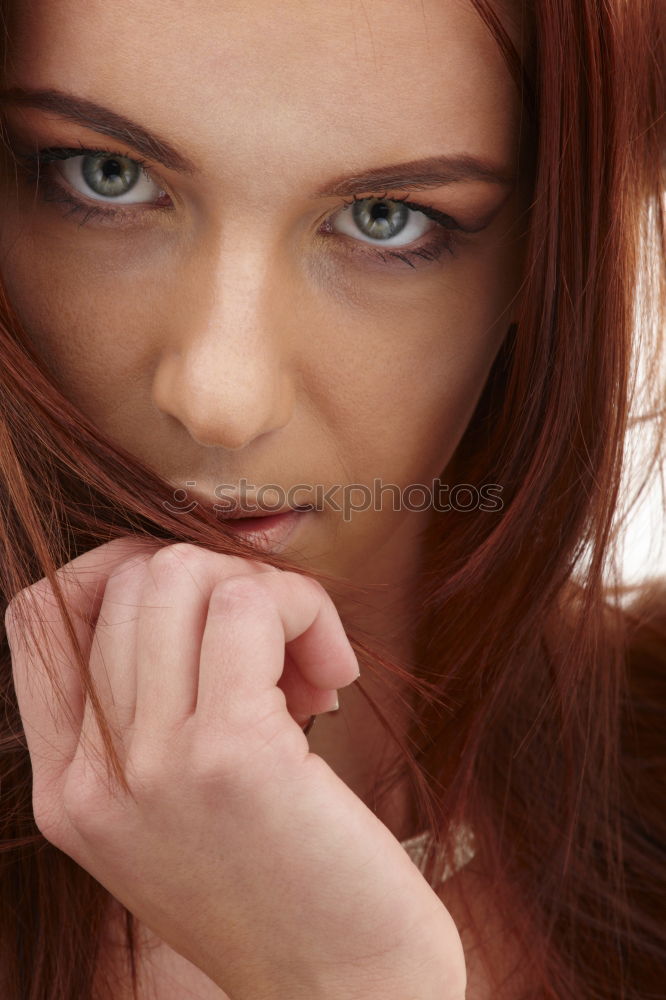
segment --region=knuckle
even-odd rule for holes
[[[136,580],[142,578],[145,573],[145,568],[149,557],[145,555],[136,555],[122,561],[111,570],[107,578],[105,589],[113,588],[117,585],[123,587],[131,584]]]
[[[131,795],[146,806],[157,806],[175,788],[183,787],[187,754],[182,735],[175,732],[160,734],[143,731],[136,729],[124,765],[125,778]]]
[[[211,739],[209,731],[193,737],[186,756],[188,780],[199,799],[211,805],[219,804],[221,794],[229,808],[235,803],[256,792],[256,783],[258,774],[262,782],[270,777],[269,761],[263,759],[258,761],[252,759],[256,754],[256,740],[254,749],[249,749],[246,728],[244,734],[231,732],[226,730],[215,739]]]
[[[292,571],[284,571],[284,577],[286,577],[289,585],[302,593],[309,590],[316,596],[324,600],[330,600],[326,590],[319,582],[307,573],[300,573]]]
[[[179,542],[161,548],[151,556],[149,563],[149,570],[152,578],[158,582],[167,581],[177,575],[182,574],[184,570],[189,572],[201,566],[205,558],[205,553],[197,546],[184,542]]]
[[[82,833],[93,832],[97,821],[99,822],[101,810],[99,796],[89,781],[79,780],[75,781],[67,780],[63,786],[62,797],[62,807],[65,814],[72,825]]]
[[[33,792],[32,801],[32,807],[35,824],[42,836],[50,842],[58,846],[60,826],[61,827],[60,821],[55,809],[53,800],[49,797],[41,793]]]
[[[221,580],[214,586],[209,603],[210,609],[214,611],[238,611],[250,605],[254,606],[258,603],[263,603],[266,598],[266,591],[259,575],[232,575]]]
[[[300,574],[291,572],[291,576],[298,577],[300,585],[310,588],[318,597],[327,602],[331,601],[329,594],[321,583],[306,573]]]
[[[175,543],[163,546],[154,553],[151,559],[151,565],[156,564],[176,565],[198,563],[201,561],[205,554],[204,550],[200,547],[188,542],[175,542]]]
[[[133,797],[139,798],[145,803],[149,803],[159,800],[164,790],[166,783],[174,778],[173,767],[169,776],[165,773],[167,769],[155,755],[140,753],[127,760],[125,769],[128,787]]]
[[[213,739],[209,733],[192,740],[188,756],[190,772],[194,781],[199,784],[208,785],[225,785],[231,782],[238,774],[241,767],[241,760],[234,752],[233,747],[235,741],[227,736],[223,739]]]
[[[151,546],[155,544],[155,539],[151,536],[132,536],[123,534],[97,547],[97,551],[104,550],[107,554],[118,555],[118,558],[130,558],[134,554],[149,551]]]
[[[66,821],[64,825],[86,840],[100,844],[107,842],[117,830],[121,814],[117,807],[116,792],[111,790],[108,777],[106,778],[92,769],[84,776],[68,775],[61,792],[61,806],[63,817]]]
[[[57,610],[54,592],[48,579],[44,578],[14,594],[5,609],[4,622],[5,635],[9,643],[14,647],[18,646],[18,641],[24,639],[19,630],[20,624],[29,628],[44,628],[44,611],[50,612],[52,606]]]
[[[125,598],[131,594],[136,592],[142,578],[141,572],[138,568],[126,569],[125,573],[118,572],[111,575],[106,581],[104,588],[104,597],[105,609],[103,617],[101,610],[97,623],[97,627],[109,622],[109,617],[115,607],[120,607],[122,611],[121,618],[126,615]]]

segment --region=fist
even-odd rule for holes
[[[44,837],[75,860],[148,927],[236,999],[259,1000],[338,997],[463,1000],[466,970],[460,940],[449,914],[392,834],[319,756],[311,753],[300,724],[311,715],[331,708],[331,694],[358,678],[359,666],[330,596],[312,578],[182,543],[160,547],[126,537],[96,548],[58,569],[58,577],[94,687],[83,684],[55,594],[45,579],[14,597],[5,617],[17,697],[32,763],[34,820]],[[93,702],[93,687],[111,731],[124,776],[123,788],[111,783]]]

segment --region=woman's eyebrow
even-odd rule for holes
[[[499,166],[486,159],[466,154],[435,156],[372,169],[359,173],[344,176],[316,191],[313,196],[324,197],[361,194],[377,187],[384,189],[406,188],[421,190],[464,181],[488,182],[511,189],[515,183],[515,176],[510,169]]]
[[[175,171],[189,174],[197,172],[194,164],[179,152],[168,142],[137,123],[114,111],[90,100],[55,89],[35,89],[18,87],[0,90],[0,108],[7,103],[25,107],[32,107],[65,118],[99,133],[120,140],[136,149],[141,155],[153,160]]]
[[[65,118],[99,133],[117,139],[134,148],[143,156],[177,172],[192,174],[198,173],[196,166],[165,139],[121,114],[85,98],[55,89],[34,89],[22,87],[12,87],[0,91],[0,108],[6,104],[35,108]],[[344,175],[313,192],[312,197],[329,197],[360,194],[375,188],[408,188],[416,190],[437,187],[462,181],[482,181],[510,188],[515,184],[515,176],[510,169],[495,164],[486,159],[465,154],[435,156]]]

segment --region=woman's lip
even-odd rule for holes
[[[261,511],[245,516],[241,513],[238,513],[234,510],[220,514],[225,521],[230,520],[244,520],[249,522],[255,520],[267,517],[275,517],[286,513],[290,513],[293,511],[300,512],[314,509],[312,505],[302,505],[304,506],[288,507],[271,514],[267,511]]]
[[[308,511],[292,510],[274,515],[266,515],[255,517],[233,518],[222,518],[226,526],[233,531],[248,537],[262,549],[275,550],[278,546],[283,547],[297,527],[302,522]]]

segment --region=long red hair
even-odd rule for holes
[[[524,102],[522,166],[532,177],[527,256],[519,312],[501,347],[473,416],[442,481],[503,484],[501,512],[453,511],[433,517],[424,551],[421,621],[415,623],[416,669],[413,675],[374,652],[361,635],[349,634],[365,670],[395,672],[411,690],[413,722],[407,739],[396,738],[397,765],[376,779],[378,794],[390,795],[394,780],[409,769],[418,806],[417,826],[435,834],[424,873],[434,887],[451,855],[450,824],[469,823],[490,878],[494,903],[530,958],[529,977],[540,997],[573,1000],[644,1000],[664,994],[666,863],[663,712],[666,705],[666,585],[652,580],[627,601],[612,554],[620,528],[621,475],[636,396],[633,381],[639,358],[645,363],[655,462],[663,456],[666,398],[660,368],[666,319],[666,80],[666,27],[662,0],[553,0],[504,4],[470,0],[499,44]],[[182,540],[220,552],[248,553],[202,505],[184,517],[161,505],[172,486],[102,435],[55,385],[5,295],[0,289],[0,581],[2,610],[15,594],[75,556],[127,533],[168,544]],[[0,719],[0,946],[5,1000],[90,1000],[109,894],[84,870],[40,836],[32,814],[30,761],[13,688],[9,650],[3,633],[0,649],[0,688],[5,706]],[[521,6],[524,52],[518,53],[505,26]],[[110,732],[99,717],[111,766],[123,781]],[[137,952],[132,914],[126,913],[127,946],[133,963]],[[80,678],[94,706],[99,707],[83,655]],[[300,571],[284,558],[261,556],[278,567]]]

